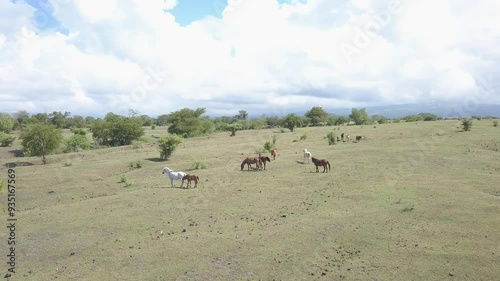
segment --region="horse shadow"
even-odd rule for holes
[[[296,160],[296,163],[301,164],[310,164],[310,162],[302,161],[300,161]]]
[[[165,162],[165,159],[153,157],[152,158],[148,158],[144,159],[146,160],[154,162]]]
[[[20,166],[33,166],[34,164],[30,162],[10,162],[3,165],[7,168],[12,168]]]

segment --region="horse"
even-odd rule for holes
[[[306,161],[307,160],[305,159],[310,160],[312,156],[311,152],[307,151],[307,149],[305,149],[303,150],[304,154],[304,162],[303,160],[304,164]]]
[[[262,165],[264,168],[265,171],[266,169],[266,161],[269,162],[271,161],[269,157],[267,156],[260,156],[259,159],[259,165],[262,169]]]
[[[273,158],[274,161],[277,155],[277,149],[275,148],[271,150],[271,154]]]
[[[316,168],[316,172],[320,172],[319,171],[318,167],[321,166],[323,167],[323,173],[327,172],[331,170],[329,161],[325,160],[326,159],[321,159],[321,160],[314,157],[312,157],[312,162],[315,164]]]
[[[176,180],[181,180],[181,188],[183,188],[183,183],[182,178],[187,174],[181,171],[177,172],[172,171],[170,168],[166,167],[164,167],[162,173],[163,174],[167,173],[169,177],[171,182],[171,187],[174,187],[173,181]]]
[[[358,141],[362,140],[362,136],[356,136],[356,142],[360,142]]]
[[[196,175],[186,174],[182,179],[182,181],[183,183],[186,179],[187,181],[186,189],[187,187],[188,189],[191,184],[191,181],[194,181],[195,183],[194,189],[195,188],[197,187],[198,180],[199,182],[199,177]]]
[[[246,160],[245,158],[241,164],[241,170],[243,170],[245,164],[249,165],[248,166],[248,170],[250,170],[251,164],[256,164],[257,169],[261,168],[259,166],[260,157],[247,157]]]

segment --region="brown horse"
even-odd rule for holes
[[[187,183],[186,188],[187,188],[191,185],[191,181],[194,181],[195,183],[194,189],[195,188],[197,187],[198,180],[199,182],[199,177],[197,175],[193,175],[189,174],[187,175],[186,175],[182,178],[182,182],[183,184],[186,179],[187,181]]]
[[[323,167],[323,173],[330,171],[330,165],[329,161],[325,160],[326,159],[321,159],[321,160],[314,157],[312,157],[312,162],[315,164],[316,168],[316,172],[320,172],[319,171],[318,167],[321,166]]]
[[[248,166],[248,170],[250,170],[251,164],[256,164],[257,169],[261,168],[260,167],[259,164],[260,158],[258,157],[247,157],[246,160],[245,158],[241,164],[241,170],[243,170],[245,164],[249,165]]]
[[[259,156],[259,165],[262,169],[262,165],[265,171],[266,168],[266,162],[270,162],[271,161],[269,157],[265,156]]]
[[[273,158],[274,161],[277,155],[277,149],[275,148],[271,150],[271,154]]]

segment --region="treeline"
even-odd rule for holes
[[[268,128],[285,128],[293,131],[298,127],[317,126],[360,125],[381,124],[392,122],[433,121],[443,119],[431,113],[423,113],[392,119],[379,115],[369,116],[365,108],[353,108],[349,116],[336,115],[326,112],[322,107],[314,106],[302,116],[292,113],[282,117],[264,115],[259,118],[249,119],[248,111],[240,110],[235,116],[223,116],[212,118],[205,115],[205,108],[190,109],[186,108],[167,114],[163,114],[155,118],[140,114],[135,110],[129,110],[128,116],[122,116],[110,112],[103,118],[85,117],[78,115],[71,116],[70,112],[39,113],[31,115],[26,111],[19,111],[11,115],[4,113],[0,113],[0,146],[8,146],[16,139],[8,133],[14,130],[19,130],[25,156],[42,156],[44,161],[46,155],[60,148],[64,144],[62,152],[70,152],[103,147],[129,145],[134,141],[139,140],[144,134],[144,127],[149,125],[153,129],[157,126],[168,126],[168,133],[183,138],[193,137],[210,134],[215,131],[229,131],[233,137],[237,131]],[[158,142],[165,147],[161,150],[163,156],[167,157],[180,139],[166,139]],[[69,139],[64,140],[62,136],[62,129],[70,129],[73,134]],[[86,136],[87,132],[91,132],[93,142]]]

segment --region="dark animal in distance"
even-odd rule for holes
[[[320,172],[319,171],[318,167],[321,166],[323,167],[323,173],[330,171],[331,169],[329,161],[328,161],[325,159],[318,159],[314,157],[312,157],[312,162],[315,164],[316,168],[316,172]]]
[[[356,136],[356,142],[360,142],[358,141],[362,140],[362,136]]]
[[[245,158],[241,164],[241,170],[243,170],[245,163],[248,167],[248,169],[249,171],[252,164],[256,164],[257,169],[261,168],[259,166],[260,157],[247,157],[246,160]]]
[[[195,183],[194,189],[195,188],[197,187],[198,180],[199,182],[199,177],[197,175],[187,174],[182,179],[183,184],[186,179],[187,181],[186,188],[190,188],[188,187],[190,186],[192,181],[196,182]]]

